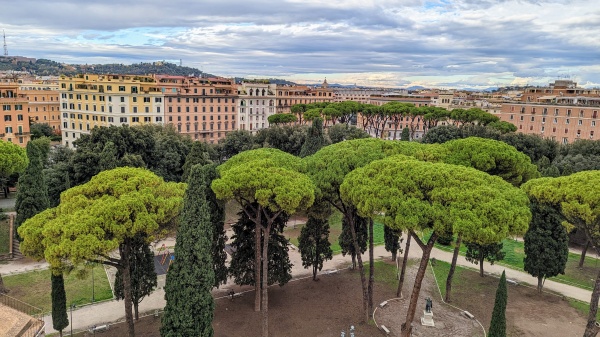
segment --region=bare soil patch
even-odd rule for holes
[[[275,337],[337,337],[344,330],[347,337],[350,325],[356,325],[356,337],[368,337],[385,336],[373,323],[362,323],[362,305],[359,275],[357,271],[342,270],[335,274],[321,276],[316,283],[309,278],[291,282],[283,287],[275,286],[269,289],[270,334]],[[551,294],[538,295],[534,289],[510,285],[507,313],[507,337],[522,337],[581,336],[586,320],[562,298]],[[415,316],[413,337],[462,336],[470,337],[483,336],[483,330],[476,322],[463,316],[460,311],[442,303],[432,273],[428,270],[422,289]],[[233,300],[226,298],[217,300],[214,322],[215,337],[260,336],[261,332],[260,312],[254,312],[253,291]],[[452,304],[472,313],[488,329],[498,281],[495,277],[480,278],[476,272],[465,270],[457,272]],[[417,266],[414,260],[410,262],[404,289],[404,300],[392,302],[384,309],[377,309],[375,316],[377,323],[386,325],[392,332],[389,336],[399,336],[400,326],[404,319]],[[394,297],[396,281],[393,277],[394,271],[386,262],[387,269],[380,274],[392,280],[376,280],[374,306]],[[160,319],[151,315],[136,323],[136,336],[159,337]],[[434,300],[433,310],[436,327],[423,327],[420,322],[427,296]],[[100,337],[114,337],[126,335],[126,327],[122,324],[114,324],[108,331],[95,334]]]

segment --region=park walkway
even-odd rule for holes
[[[124,319],[124,305],[122,301],[113,300],[76,308],[73,312],[73,330],[76,331],[90,328],[95,325],[100,325]],[[547,280],[544,286],[546,290],[561,294],[566,297],[572,298],[588,303],[591,296],[591,291]],[[537,279],[526,273],[495,264],[494,266],[485,261],[484,270],[488,273],[499,275],[506,270],[506,277],[517,282],[537,285]],[[164,293],[164,275],[159,280],[159,289],[142,301],[140,305],[140,313],[162,310],[165,306]],[[295,279],[310,275],[310,270],[303,269],[299,252],[294,249],[290,249],[290,258],[293,265],[292,273]],[[324,263],[323,270],[346,268],[350,265],[350,257],[337,254],[331,260]],[[443,261],[450,262],[452,258],[452,253],[434,248],[430,257]],[[390,253],[386,252],[383,246],[377,246],[374,250],[375,259],[391,259]],[[419,246],[413,242],[408,257],[416,259],[420,258],[422,252]],[[458,256],[457,265],[470,268],[476,267],[462,256]],[[227,296],[225,290],[234,286],[227,283],[214,293],[215,297]],[[46,323],[46,330],[48,334],[55,332],[52,328],[51,316],[47,315],[44,319]],[[368,254],[363,254],[363,261],[368,261]],[[235,285],[236,292],[239,287]],[[70,326],[64,330],[69,331]]]

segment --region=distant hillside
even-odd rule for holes
[[[203,73],[200,69],[176,65],[172,63],[164,62],[140,63],[127,65],[125,64],[95,64],[89,65],[69,64],[65,64],[45,59],[31,60],[22,61],[17,58],[9,57],[2,57],[0,60],[0,71],[24,71],[33,75],[42,76],[74,75],[79,73],[102,74],[129,74],[134,75],[157,74],[188,76],[189,75],[210,77],[215,75]]]

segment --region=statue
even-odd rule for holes
[[[426,299],[426,303],[425,310],[427,313],[431,313],[432,307],[432,302],[431,298],[427,297]]]

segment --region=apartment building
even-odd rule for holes
[[[18,85],[11,83],[2,83],[0,86],[0,103],[1,107],[0,132],[0,139],[25,147],[30,138],[29,122],[27,114],[27,110],[29,107],[29,102],[24,94],[18,92]]]
[[[276,94],[277,100],[276,113],[291,113],[291,106],[298,104],[308,104],[320,102],[333,102],[335,99],[334,91],[328,88],[326,80],[321,87],[315,87],[296,85],[276,85],[277,90]]]
[[[84,134],[89,134],[92,129],[97,126],[124,125],[138,125],[152,123],[162,124],[164,120],[164,100],[166,89],[157,86],[156,79],[152,76],[81,74],[73,77],[61,76],[59,80],[62,144],[68,147],[73,147],[73,142]]]
[[[25,96],[29,102],[28,110],[27,110],[30,121],[36,123],[49,124],[56,133],[60,133],[61,120],[60,115],[60,95],[58,89],[58,83],[30,82],[19,83],[19,92]]]
[[[213,143],[226,136],[226,134],[236,129],[237,123],[237,87],[232,79],[218,78],[204,78],[181,76],[156,75],[157,84],[165,94],[165,123],[174,125],[178,132],[188,135],[193,139]]]
[[[277,85],[266,83],[262,81],[256,81],[254,82],[243,82],[239,84],[237,89],[238,97],[238,121],[240,130],[247,130],[255,133],[259,130],[269,127],[268,117],[276,113],[276,109],[275,105],[276,99]]]
[[[558,80],[546,87],[537,87],[527,88],[521,97],[521,101],[513,103],[504,103],[499,114],[500,119],[515,124],[519,132],[531,134],[536,134],[564,143],[569,143],[579,139],[598,139],[597,126],[600,107],[600,89],[590,89],[578,88],[576,83],[566,80]]]

